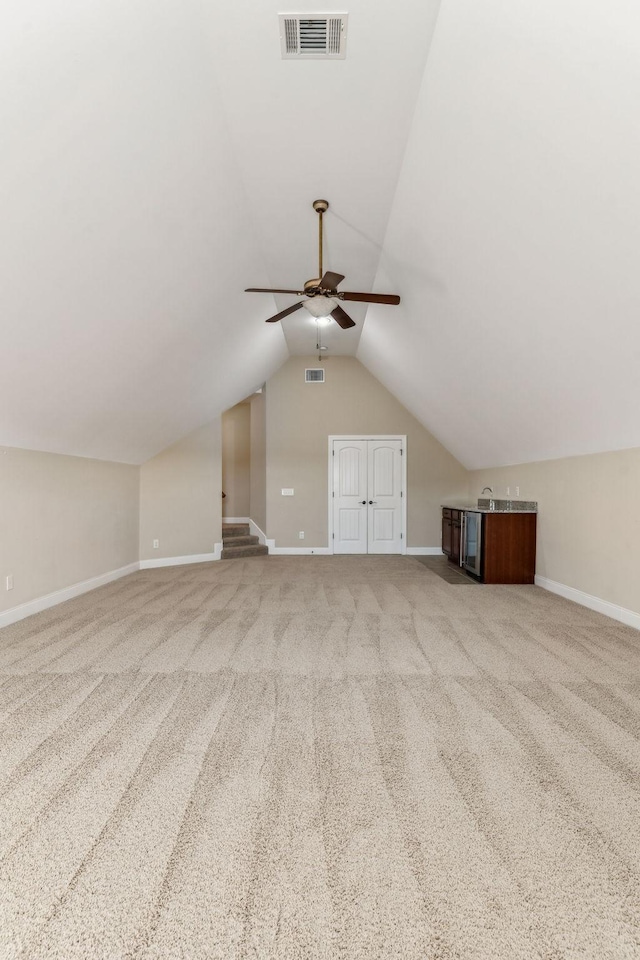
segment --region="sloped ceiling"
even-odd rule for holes
[[[259,322],[257,306],[242,292],[250,276],[259,284],[269,280],[249,214],[198,2],[60,0],[56,3],[19,0],[4,5],[0,66],[1,127],[7,147],[0,153],[2,204],[0,252],[1,285],[0,440],[10,445],[138,463],[209,420],[262,384],[288,356],[282,330]]]
[[[0,194],[0,443],[139,463],[249,394],[292,353],[313,353],[317,331],[305,310],[275,326],[263,320],[295,300],[243,293],[245,286],[297,286],[317,272],[315,197],[327,197],[325,266],[347,275],[343,288],[401,293],[401,307],[350,308],[358,329],[324,331],[331,353],[354,353],[467,466],[476,467],[640,445],[640,400],[637,261],[640,235],[639,9],[632,2],[478,0],[357,0],[344,6],[350,18],[346,61],[298,63],[280,60],[276,4],[269,0],[239,0],[227,5],[211,0],[57,0],[6,0],[0,15]],[[321,12],[316,4],[296,3],[296,12]]]
[[[640,110],[640,6],[619,0],[605,4],[591,0],[482,0],[443,0],[399,181],[376,283],[401,290],[403,302],[391,318],[370,307],[358,357],[467,467],[475,468],[640,446]]]

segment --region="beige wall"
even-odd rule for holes
[[[441,503],[445,498],[466,496],[468,486],[468,473],[354,357],[330,357],[323,361],[326,379],[324,384],[304,382],[304,368],[320,366],[315,358],[293,357],[268,382],[266,395],[267,469],[267,536],[275,541],[278,547],[320,547],[328,544],[328,436],[332,434],[406,434],[408,463],[408,546],[439,547],[441,543]],[[282,487],[294,487],[294,497],[281,497]],[[298,530],[305,530],[304,544],[298,538]]]
[[[519,486],[519,498],[537,500],[539,505],[536,574],[636,612],[640,614],[640,448],[623,451],[568,458],[471,472],[470,494],[475,500],[484,485],[490,485],[496,497],[506,496],[506,487],[510,486],[510,495],[515,498],[515,487]]]
[[[224,412],[222,416],[222,488],[227,496],[222,502],[223,517],[241,518],[250,516],[250,474],[251,452],[250,446],[251,404],[246,400]]]
[[[408,545],[440,546],[440,505],[444,499],[475,499],[486,484],[492,486],[495,497],[512,496],[539,501],[537,574],[640,614],[640,449],[468,472],[353,358],[337,357],[325,360],[326,384],[304,384],[304,368],[318,363],[313,358],[291,358],[247,407],[251,422],[251,482],[249,515],[280,546],[299,546],[298,529],[305,529],[304,547],[327,546],[327,437],[331,434],[408,434]],[[0,447],[0,612],[143,559],[211,553],[221,538],[221,422],[216,420],[180,441],[140,467],[122,464]],[[282,498],[280,489],[291,485],[296,490],[294,498]],[[14,590],[4,590],[8,574],[14,577]],[[160,541],[159,550],[152,547],[154,537]]]
[[[139,468],[118,463],[0,447],[0,611],[10,608],[129,565],[138,560],[138,524]],[[5,591],[7,575],[13,575],[14,590]]]
[[[216,419],[165,450],[140,467],[140,560],[212,553],[215,543],[221,541],[221,419]],[[159,539],[159,549],[153,549],[153,539]]]
[[[253,395],[251,400],[250,435],[250,503],[249,516],[264,533],[267,525],[266,514],[266,388],[261,393]]]

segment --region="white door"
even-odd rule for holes
[[[368,520],[368,553],[397,554],[402,551],[402,440],[368,440],[368,496],[367,500]]]
[[[403,444],[400,439],[333,440],[332,458],[333,548],[334,553],[362,554],[367,553],[397,554],[403,551],[403,473],[402,454]]]
[[[333,483],[334,553],[353,554],[367,553],[368,533],[367,441],[341,440],[333,442]]]

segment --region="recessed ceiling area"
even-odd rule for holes
[[[0,443],[15,446],[139,463],[222,412],[267,380],[290,354],[315,355],[316,324],[304,309],[274,325],[263,320],[295,302],[293,297],[245,294],[248,285],[295,288],[317,273],[317,224],[311,201],[326,196],[325,267],[345,275],[343,289],[401,294],[401,306],[348,306],[356,328],[322,330],[329,354],[353,353],[468,467],[640,445],[639,308],[636,261],[640,238],[639,9],[624,1],[558,0],[539,3],[459,0],[400,0],[394,5],[358,0],[339,12],[349,13],[346,59],[282,60],[277,4],[240,0],[223,8],[216,2],[134,0],[126,5],[7,0],[0,30],[0,117],[5,145],[0,153],[1,225]],[[295,13],[318,14],[316,5],[301,3]]]

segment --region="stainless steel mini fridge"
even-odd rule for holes
[[[461,543],[461,566],[479,579],[482,575],[481,563],[482,557],[482,513],[474,511],[463,511],[463,525]]]

